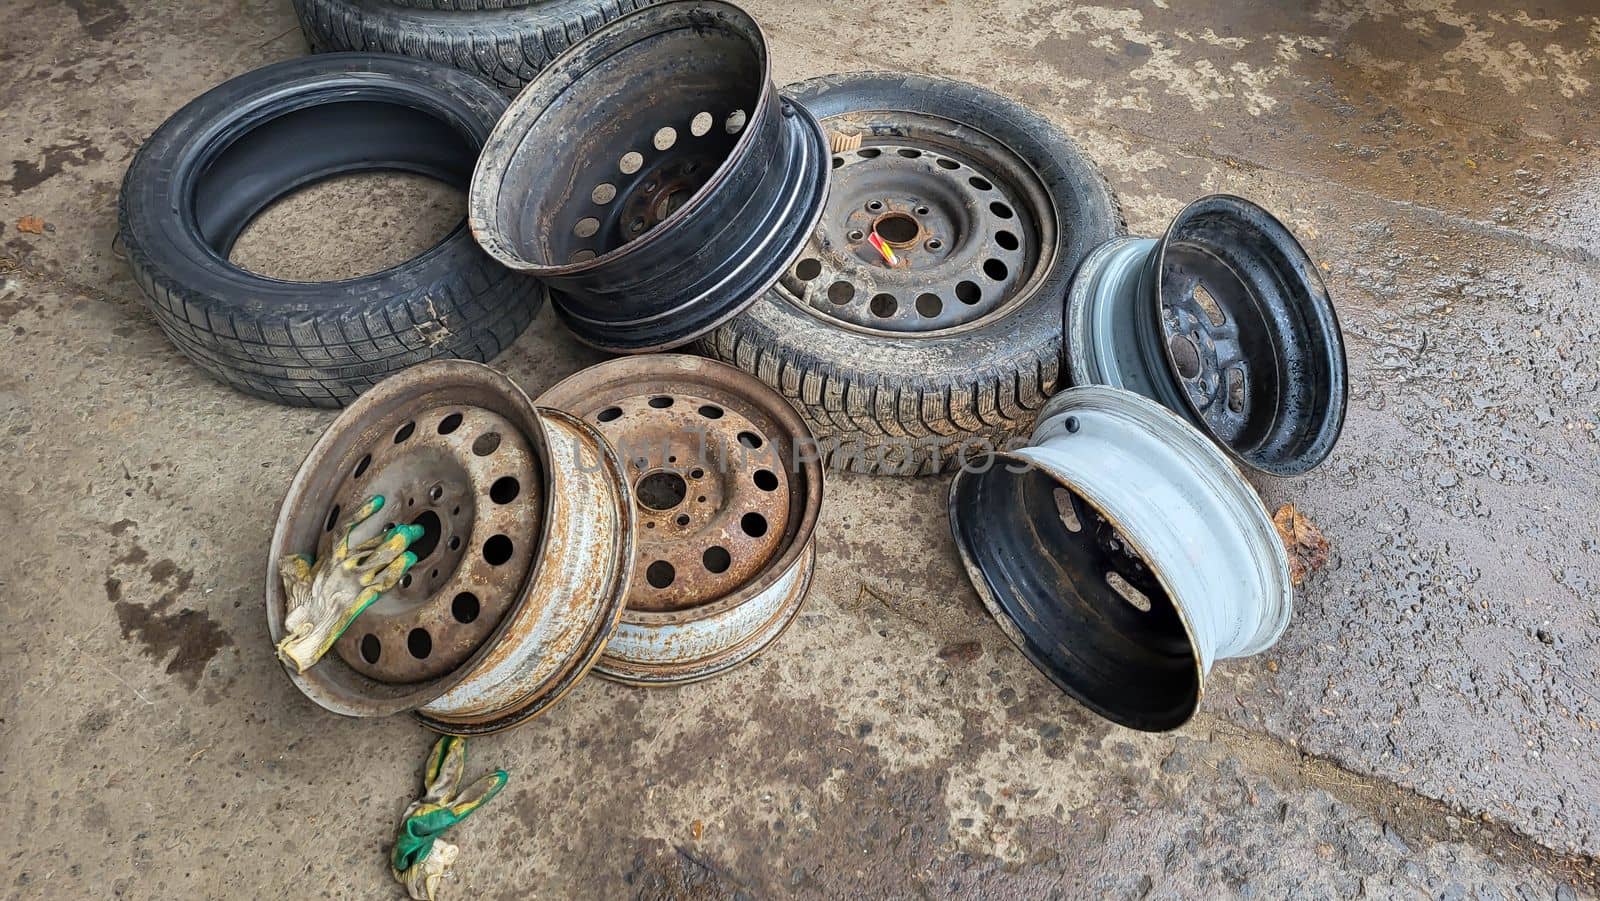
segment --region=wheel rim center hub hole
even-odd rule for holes
[[[428,559],[438,547],[442,533],[442,522],[439,516],[432,510],[426,510],[415,518],[410,524],[424,528],[423,534],[407,548],[416,556],[419,564]]]
[[[660,511],[672,510],[681,505],[688,493],[688,487],[684,478],[677,473],[665,471],[658,471],[643,476],[636,485],[636,496],[640,504],[651,510]]]
[[[911,215],[903,212],[890,212],[879,217],[873,224],[873,232],[883,241],[893,247],[908,247],[916,243],[923,231],[921,223]]]
[[[1200,376],[1202,371],[1202,363],[1199,349],[1191,339],[1182,335],[1176,335],[1169,339],[1168,345],[1172,360],[1179,375],[1186,380],[1191,380]]]

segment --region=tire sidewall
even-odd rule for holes
[[[221,130],[253,119],[262,121],[307,92],[344,88],[357,91],[382,91],[388,99],[423,108],[446,119],[466,139],[481,147],[507,100],[481,79],[439,64],[401,57],[346,53],[299,58],[258,69],[219,85],[184,106],[153,133],[131,163],[123,182],[119,211],[121,239],[132,254],[137,254],[151,277],[202,303],[256,316],[353,310],[383,302],[439,280],[445,273],[480,263],[484,256],[464,223],[423,254],[376,273],[333,282],[287,282],[253,273],[234,265],[207,246],[187,220],[184,206],[173,202],[174,191],[189,180],[210,140]]]

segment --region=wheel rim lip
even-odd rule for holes
[[[581,371],[551,386],[537,401],[542,406],[571,410],[589,407],[593,383],[609,376],[615,385],[638,385],[638,396],[668,393],[658,386],[667,376],[704,383],[719,380],[782,426],[795,448],[816,447],[815,438],[801,416],[778,392],[741,370],[706,358],[679,354],[660,354],[647,356],[616,358]],[[791,478],[803,481],[804,500],[799,517],[791,517],[794,532],[781,553],[775,554],[757,574],[725,596],[699,606],[668,612],[624,610],[620,622],[631,627],[669,632],[675,628],[715,619],[761,598],[785,578],[812,549],[824,492],[823,469],[816,453],[804,453],[798,475],[791,471]],[[606,395],[607,401],[615,400],[617,395]]]
[[[710,309],[701,297],[645,317],[624,321],[595,319],[576,313],[563,304],[559,293],[552,292],[553,306],[581,343],[613,353],[642,354],[670,350],[711,332],[744,312],[761,299],[805,251],[807,237],[815,230],[824,212],[829,188],[827,165],[822,165],[824,177],[811,183],[812,190],[806,193],[804,183],[797,184],[791,200],[798,200],[804,211],[791,229],[794,239],[783,242],[793,246],[787,253],[771,256],[767,267],[754,269],[755,275],[747,280],[753,289],[708,317],[686,318],[684,313]],[[822,126],[803,106],[794,103],[790,127],[806,132],[803,143],[826,149],[826,136]],[[680,324],[650,340],[627,340],[624,336],[641,325],[674,320]],[[542,272],[543,276],[577,274],[579,269],[568,272]],[[599,257],[578,265],[585,266],[602,261],[607,257]],[[665,222],[644,237],[661,230]]]
[[[836,317],[811,305],[779,282],[769,289],[789,304],[832,325],[862,334],[901,339],[940,338],[955,336],[986,326],[1015,312],[1045,280],[1060,257],[1062,234],[1060,212],[1051,201],[1045,180],[1035,167],[1019,157],[1016,161],[1033,180],[1045,202],[1045,207],[1028,209],[1039,229],[1047,219],[1055,240],[1047,244],[1035,234],[1037,260],[1028,280],[1020,284],[1012,296],[978,318],[958,325],[932,331],[905,331],[874,328]],[[948,117],[870,105],[817,119],[825,130],[836,120],[846,116],[881,114],[943,119],[956,125],[986,134],[982,129]],[[787,94],[803,95],[819,78],[787,85],[783,90]],[[803,255],[818,225],[813,223],[796,253],[795,261]],[[827,213],[826,209],[818,209],[818,222]],[[862,72],[851,75],[868,76],[881,73]],[[792,260],[782,271],[787,271],[795,264]],[[998,145],[1010,146],[990,136]],[[944,153],[938,145],[931,145],[932,149]]]
[[[1155,729],[1132,711],[1116,709],[1089,695],[1038,655],[1027,637],[1031,626],[1017,620],[993,586],[1002,580],[984,571],[972,544],[975,539],[963,521],[959,504],[977,474],[963,470],[953,481],[949,497],[952,530],[964,567],[982,602],[1011,641],[1059,687],[1102,716],[1126,726],[1154,731],[1176,728],[1193,717],[1203,699],[1207,676],[1217,660],[1254,654],[1270,648],[1282,635],[1292,617],[1293,597],[1286,554],[1258,496],[1233,463],[1212,441],[1175,413],[1139,394],[1103,386],[1070,388],[1050,400],[1027,448],[997,455],[998,460],[1036,468],[1079,497],[1116,526],[1119,535],[1137,551],[1167,595],[1184,628],[1195,669],[1197,691],[1193,702],[1176,721],[1162,721]],[[1208,581],[1194,576],[1192,558],[1153,528],[1152,501],[1140,501],[1144,489],[1127,489],[1117,480],[1093,476],[1093,456],[1075,459],[1064,422],[1071,415],[1105,417],[1143,436],[1140,445],[1166,457],[1161,463],[1169,476],[1190,479],[1190,486],[1213,489],[1192,497],[1211,501],[1211,509],[1236,528],[1234,544],[1247,550],[1260,592],[1256,628],[1245,637],[1220,647],[1209,623],[1212,597],[1200,591]],[[1225,585],[1233,560],[1211,564],[1207,576]]]
[[[1164,287],[1162,276],[1168,251],[1184,234],[1186,229],[1199,215],[1220,212],[1260,236],[1261,240],[1289,258],[1289,267],[1274,267],[1288,291],[1280,298],[1261,299],[1268,306],[1282,305],[1304,314],[1308,330],[1307,355],[1325,366],[1331,377],[1329,404],[1319,414],[1313,411],[1303,416],[1316,426],[1305,430],[1311,439],[1293,445],[1289,453],[1276,461],[1254,453],[1241,453],[1214,433],[1188,390],[1174,390],[1188,419],[1217,441],[1234,459],[1257,471],[1280,476],[1300,475],[1320,465],[1330,455],[1342,431],[1348,399],[1348,373],[1342,331],[1325,284],[1314,261],[1290,229],[1270,211],[1240,196],[1213,193],[1190,202],[1175,216],[1149,258],[1146,274],[1153,299],[1150,323],[1164,364],[1176,379],[1179,366],[1167,341],[1158,339],[1161,333],[1160,317]]]
[[[346,438],[359,430],[353,427],[368,415],[418,396],[419,387],[437,378],[447,386],[475,383],[501,393],[510,406],[542,470],[541,487],[547,499],[553,489],[551,470],[552,459],[543,423],[526,395],[498,371],[479,363],[445,359],[415,366],[378,384],[343,411],[323,433],[296,471],[277,517],[267,563],[267,625],[273,644],[283,640],[286,599],[276,564],[287,553],[292,531],[300,528],[298,508],[305,507],[324,481],[336,486],[343,468],[329,469],[340,462]],[[327,710],[349,716],[366,717],[390,715],[426,705],[466,682],[509,630],[529,601],[528,591],[538,569],[536,564],[527,574],[502,619],[477,650],[452,672],[384,698],[363,697],[357,689],[334,681],[353,677],[356,685],[381,684],[353,670],[332,652],[302,674],[285,665],[283,669],[302,693]],[[541,558],[550,541],[551,511],[548,500],[541,514],[540,538],[534,552]]]
[[[485,251],[504,266],[544,278],[556,278],[587,273],[613,265],[630,254],[669,238],[685,220],[693,218],[748,154],[759,132],[754,126],[758,116],[774,115],[778,95],[771,79],[771,59],[768,39],[757,21],[738,6],[718,0],[671,0],[633,11],[606,24],[571,45],[529,82],[511,103],[483,145],[479,165],[475,167],[468,193],[468,218],[473,235]],[[501,238],[500,218],[496,201],[517,150],[531,137],[541,115],[529,118],[529,111],[537,102],[547,105],[566,89],[553,90],[585,53],[653,20],[668,21],[679,10],[714,8],[732,12],[751,33],[761,61],[761,86],[746,125],[726,159],[690,199],[641,236],[587,261],[554,265],[537,264],[526,259]],[[567,83],[574,84],[589,73],[590,69]]]
[[[632,493],[622,474],[622,462],[597,430],[566,412],[539,407],[541,416],[560,423],[587,441],[585,447],[594,450],[610,474],[606,480],[613,489],[616,545],[612,568],[603,581],[600,600],[591,612],[592,617],[577,648],[533,691],[522,692],[483,713],[467,712],[454,715],[425,706],[413,714],[425,727],[440,733],[462,736],[494,734],[510,730],[543,714],[567,695],[595,667],[615,632],[626,601],[633,568],[635,530]],[[548,557],[541,553],[529,578],[530,591],[543,581]],[[515,648],[507,660],[527,661],[530,648]],[[462,683],[429,704],[445,700],[467,683]],[[500,687],[516,682],[515,678],[501,678]],[[474,669],[473,677],[480,676],[481,666]],[[575,514],[569,517],[574,523],[582,519]]]
[[[803,608],[814,576],[816,556],[813,542],[807,544],[806,553],[775,583],[752,600],[766,615],[758,619],[754,627],[743,631],[732,641],[717,642],[707,653],[682,661],[651,650],[650,627],[634,622],[621,622],[595,668],[596,674],[613,681],[646,687],[689,684],[721,674],[755,658],[775,644],[795,621]],[[737,611],[729,609],[723,616]]]

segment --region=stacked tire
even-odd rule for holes
[[[561,52],[603,24],[658,0],[293,0],[305,35],[313,51],[355,51],[399,54],[452,66],[487,80],[508,96],[512,96]]]

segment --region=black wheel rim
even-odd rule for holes
[[[811,311],[854,328],[908,335],[938,333],[973,325],[1005,311],[1047,273],[1056,241],[1056,218],[1039,175],[1006,146],[978,130],[944,118],[908,112],[872,110],[829,117],[823,123],[836,135],[861,136],[860,146],[833,153],[830,196],[818,226],[780,283],[795,300]]]
[[[755,301],[788,267],[817,220],[828,187],[827,141],[817,120],[772,87],[766,42],[757,24],[739,8],[714,0],[675,0],[632,13],[591,34],[548,67],[516,100],[486,146],[468,199],[474,231],[487,251],[509,267],[541,276],[550,286],[559,312],[581,340],[606,349],[636,353],[679,346],[711,330]]]
[[[1347,393],[1346,359],[1337,316],[1315,264],[1287,228],[1263,208],[1235,196],[1211,195],[1186,206],[1159,240],[1118,239],[1092,254],[1076,278],[1069,298],[1067,321],[1069,364],[1075,384],[1106,384],[1138,391],[1184,416],[1245,465],[1268,474],[1286,476],[1307,472],[1328,458],[1343,428]]]

